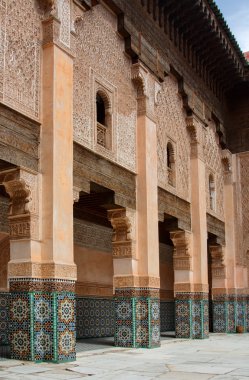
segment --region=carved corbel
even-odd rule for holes
[[[232,179],[232,154],[229,150],[225,149],[227,150],[222,150],[222,158],[223,170],[225,182],[226,184],[231,183]]]
[[[10,239],[26,238],[31,238],[39,239],[39,233],[38,212],[39,208],[38,203],[38,175],[20,168],[8,171],[3,174],[2,184],[10,197],[10,206],[8,220],[9,218],[10,232]]]
[[[224,262],[224,246],[220,245],[209,245],[209,248],[211,256],[212,262],[211,260],[212,276],[214,278],[224,279],[226,276],[226,272]]]
[[[139,62],[134,64],[133,64],[131,68],[131,77],[137,89],[137,93],[138,97],[146,96],[147,94],[147,80],[148,72],[144,66]]]
[[[186,123],[190,138],[191,150],[191,157],[194,158],[203,158],[202,136],[201,126],[200,126],[198,121],[194,115],[186,117]]]
[[[190,253],[190,238],[191,234],[189,232],[185,231],[173,231],[171,232],[170,233],[170,237],[174,245],[173,260],[174,270],[187,270],[191,271],[192,269],[192,257]]]
[[[80,197],[80,193],[81,189],[78,187],[74,186],[73,189],[73,202],[76,203],[78,202]]]
[[[111,223],[113,228],[112,247],[113,255],[114,258],[134,258],[135,255],[134,242],[131,236],[132,230],[132,225],[129,218],[127,217],[125,209],[117,209],[113,210],[108,210],[108,219]]]

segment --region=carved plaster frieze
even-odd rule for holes
[[[172,231],[174,232],[170,232],[170,237],[174,245],[173,261],[174,269],[175,270],[187,270],[191,271],[192,269],[192,256],[190,252],[190,245],[191,233],[186,231]]]
[[[79,296],[92,296],[109,297],[113,297],[113,284],[109,285],[109,284],[100,283],[96,282],[78,282],[77,280],[76,285],[76,294]]]
[[[108,211],[108,218],[112,225],[113,229],[112,246],[113,258],[135,258],[136,253],[135,250],[135,241],[132,237],[132,228],[135,227],[135,219],[131,220],[127,215],[126,209],[115,209]]]
[[[137,287],[142,288],[146,287],[151,288],[160,288],[160,279],[159,277],[145,276],[139,276],[132,275],[128,276],[114,276],[113,282],[115,288],[128,288]]]
[[[77,265],[58,264],[50,263],[46,263],[16,262],[11,261],[8,265],[8,278],[44,278],[65,279],[76,280],[77,276]]]
[[[190,293],[194,292],[195,293],[208,293],[209,291],[209,285],[207,284],[189,283],[175,283],[174,286],[174,293],[179,293],[183,292]]]

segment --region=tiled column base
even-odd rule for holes
[[[249,296],[247,296],[249,295],[245,296],[245,331],[248,332],[249,332]]]
[[[75,304],[74,281],[60,280],[20,279],[10,280],[10,289],[11,293],[10,302],[10,335],[11,357],[15,359],[39,361],[48,361],[57,362],[72,361],[76,359],[75,348]]]
[[[242,326],[245,332],[247,330],[247,320],[249,316],[247,313],[247,302],[245,296],[229,295],[216,295],[213,300],[213,332],[220,333],[236,333],[236,326]]]
[[[152,348],[160,346],[160,311],[159,290],[157,289],[143,288],[125,288],[121,289],[116,289],[115,298],[116,327],[115,330],[115,345],[121,347],[137,347]]]
[[[3,292],[4,293],[0,293],[0,345],[8,345],[9,343],[9,302],[10,294],[6,292],[7,293]]]
[[[176,338],[184,338],[199,339],[208,338],[209,332],[209,315],[208,294],[204,293],[176,293],[175,306],[175,312],[176,318],[175,322],[176,326]]]

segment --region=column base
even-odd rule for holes
[[[176,338],[201,339],[208,338],[209,334],[209,313],[208,294],[204,293],[192,293],[176,293],[175,300],[175,314],[176,318],[175,322],[176,326]]]
[[[160,312],[159,289],[143,288],[123,288],[121,289],[116,289],[115,298],[116,328],[115,326],[115,346],[123,347],[146,348],[160,347]]]
[[[75,342],[76,342],[75,325],[75,295],[74,290],[75,282],[73,281],[54,279],[49,280],[31,279],[12,279],[10,282],[10,335],[11,359],[30,360],[40,362],[44,361],[51,362],[61,362],[72,361],[76,359]]]

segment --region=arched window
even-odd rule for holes
[[[174,150],[173,146],[171,142],[168,142],[167,147],[167,160],[168,178],[168,182],[171,186],[175,186],[175,157]]]
[[[215,210],[215,185],[214,178],[212,174],[210,174],[209,177],[209,206],[211,210]]]
[[[97,139],[96,137],[97,144],[102,146],[107,149],[111,149],[112,147],[112,121],[111,106],[110,101],[108,96],[104,91],[100,90],[96,93],[96,129]]]

